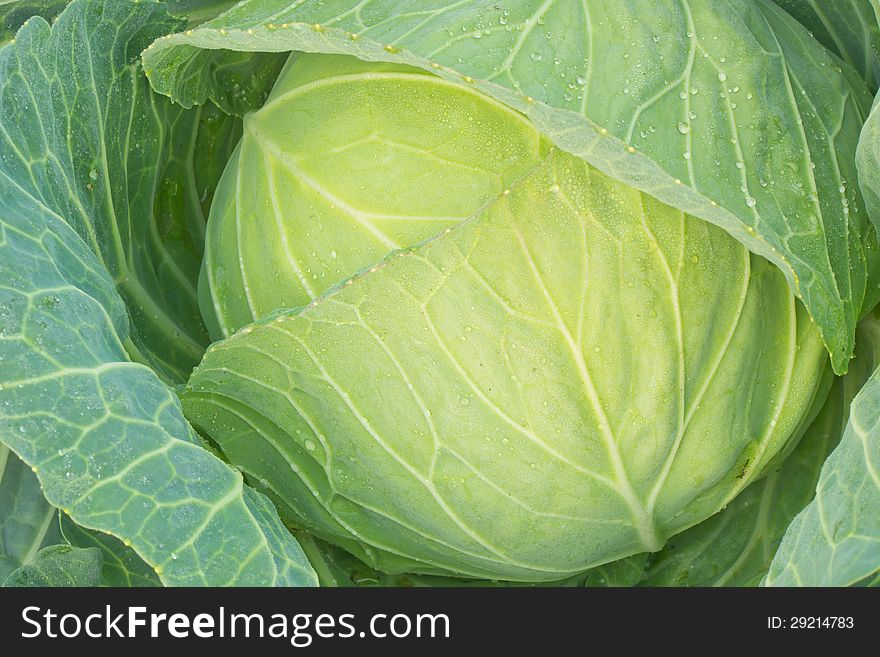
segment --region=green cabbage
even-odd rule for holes
[[[880,580],[880,309],[880,109],[872,99],[880,79],[880,1],[681,0],[431,0],[0,0],[0,585],[463,586],[876,586]]]

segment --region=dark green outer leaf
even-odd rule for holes
[[[17,31],[26,20],[34,16],[39,16],[47,20],[53,19],[69,4],[71,0],[0,0],[0,45],[4,45],[12,39]],[[236,0],[166,0],[170,12],[187,20],[189,25],[195,25],[216,16],[235,4]]]
[[[82,212],[66,174],[81,167],[24,167],[18,156],[0,158],[0,431],[0,439],[34,469],[49,502],[65,511],[77,524],[114,535],[133,548],[168,584],[309,585],[315,578],[303,555],[265,499],[244,488],[240,475],[204,450],[182,415],[176,395],[148,368],[128,361],[124,346],[129,336],[128,313],[109,272],[70,225],[91,234],[90,214]],[[13,56],[49,49],[60,64],[66,43],[78,64],[96,76],[92,88],[100,87],[100,75],[114,75],[105,58],[118,56],[147,29],[167,24],[157,3],[116,1],[104,3],[76,0],[60,17],[51,30],[42,20],[28,22],[15,45],[0,52],[3,101],[19,100],[18,110],[29,108],[31,72],[38,77],[47,61],[23,70]],[[4,131],[13,130],[42,146],[4,141],[6,147],[45,149],[47,161],[54,163],[64,156],[72,166],[74,155],[59,148],[70,111],[83,120],[88,108],[55,104],[55,96],[39,118],[58,123],[27,124],[35,116],[25,111],[0,114]],[[87,175],[91,154],[77,151]]]
[[[0,443],[0,583],[19,567],[30,562],[40,548],[61,542],[56,509],[45,500],[36,477],[29,468],[6,447]]]
[[[764,583],[768,586],[848,586],[870,577],[880,569],[880,368],[877,368],[852,403],[848,424],[839,444],[822,466],[815,498],[791,523],[774,558]],[[874,322],[871,326],[872,336],[867,346],[873,350],[874,365],[880,360],[880,323]]]
[[[56,545],[41,549],[31,563],[23,566],[11,574],[2,585],[6,587],[97,587],[101,582],[102,558],[100,550],[93,548],[82,549],[65,545]]]
[[[67,543],[77,548],[96,548],[100,550],[103,560],[103,566],[101,572],[101,585],[117,587],[153,587],[162,585],[154,570],[147,565],[130,547],[125,546],[122,542],[110,535],[85,529],[77,525],[62,514],[60,520],[61,530]]]
[[[395,61],[416,65],[448,78],[470,84],[521,111],[562,148],[584,158],[599,169],[685,211],[722,227],[752,250],[778,265],[819,326],[837,372],[845,371],[852,352],[856,321],[875,301],[878,257],[876,233],[864,213],[853,163],[857,137],[871,100],[865,85],[852,70],[828,54],[799,23],[768,0],[603,0],[588,3],[530,0],[494,4],[473,0],[424,3],[393,0],[364,2],[302,3],[279,0],[245,0],[222,16],[194,30],[160,39],[142,55],[154,88],[189,106],[212,96],[211,66],[224,58],[217,49],[276,52],[290,50],[344,53],[370,60]]]
[[[867,578],[856,584],[856,586],[869,587],[880,587],[880,570]]]
[[[284,527],[265,509],[266,502],[243,490],[240,476],[202,448],[183,418],[176,396],[148,368],[128,362],[120,340],[126,335],[126,310],[99,262],[65,223],[24,203],[14,208],[0,206],[0,280],[9,282],[0,289],[0,381],[0,439],[34,467],[50,502],[66,511],[78,524],[110,533],[128,542],[170,584],[300,584],[312,581],[303,557],[293,565],[290,560],[298,548],[288,534],[284,550],[273,547]],[[283,576],[298,567],[296,576]]]
[[[868,84],[872,92],[876,92],[880,78],[880,26],[874,13],[871,0],[835,0],[831,2],[819,0],[773,0],[776,4],[783,8],[800,22],[826,47],[855,69]]]
[[[206,210],[220,171],[215,165],[205,168],[217,177],[196,174],[206,155],[225,162],[241,131],[238,122],[207,106],[199,112],[187,111],[152,93],[139,68],[137,52],[155,36],[182,26],[157,3],[147,3],[137,12],[129,12],[129,3],[93,1],[62,14],[52,31],[40,18],[31,19],[18,35],[16,43],[0,52],[0,173],[6,180],[0,193],[26,195],[69,223],[101,259],[127,305],[132,323],[131,341],[126,345],[132,357],[148,365],[171,383],[183,382],[209,342],[198,311],[195,282],[200,268]],[[82,25],[72,24],[75,13]]]
[[[0,45],[4,45],[13,39],[17,31],[25,21],[33,16],[39,16],[47,20],[51,20],[61,12],[70,0],[0,0]]]

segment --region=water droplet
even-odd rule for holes
[[[718,74],[718,79],[720,82],[724,82],[727,80],[727,76],[725,72],[721,70]]]
[[[677,124],[678,130],[681,134],[686,134],[689,132],[690,128],[689,124],[685,122],[680,122]]]
[[[97,170],[93,168],[93,169],[90,170],[88,175],[91,180],[95,180],[98,178],[98,174]]]
[[[531,59],[536,62],[540,61],[542,59],[542,55],[540,52],[536,51],[531,54]]]
[[[316,447],[316,444],[311,440],[307,440],[304,442],[305,448],[309,451],[315,451]]]
[[[756,206],[757,202],[755,198],[749,195],[746,199],[746,203],[748,207],[753,208]]]
[[[559,185],[554,183],[548,190],[551,193],[555,194],[559,192],[560,191],[560,187]]]

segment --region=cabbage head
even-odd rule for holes
[[[794,441],[813,404],[827,358],[818,332],[778,269],[718,228],[653,199],[557,149],[522,115],[473,89],[415,69],[328,55],[292,55],[263,107],[245,116],[243,137],[223,176],[211,212],[201,284],[203,313],[219,338],[246,327],[207,356],[192,378],[183,402],[190,418],[271,495],[288,521],[347,549],[384,572],[439,572],[506,580],[557,580],[622,557],[660,549],[669,537],[717,513]],[[273,310],[298,307],[300,312],[271,315]]]
[[[588,0],[0,0],[0,586],[877,586],[880,581],[880,127],[880,0]]]

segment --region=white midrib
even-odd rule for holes
[[[630,509],[634,517],[634,526],[638,532],[644,547],[649,551],[659,550],[663,544],[653,520],[634,490],[624,467],[614,435],[583,357],[554,300],[547,289],[542,277],[523,237],[519,230],[514,229],[514,234],[524,255],[529,268],[547,303],[572,356],[588,398],[599,422],[601,433],[611,460],[618,493]]]
[[[523,47],[530,34],[538,23],[554,4],[555,0],[546,0],[523,24],[524,28],[517,40],[511,49],[507,58],[500,67],[503,70],[508,70]]]
[[[792,295],[789,300],[789,334],[788,357],[785,376],[781,393],[777,400],[771,417],[759,441],[758,446],[739,480],[739,484],[730,492],[723,502],[724,507],[749,484],[753,481],[756,475],[765,464],[763,459],[769,445],[773,440],[777,425],[782,415],[790,394],[792,381],[797,362],[797,317],[796,298]]]
[[[55,511],[54,507],[48,506],[43,519],[35,535],[31,546],[28,552],[24,557],[22,563],[29,564],[33,559],[42,546],[43,541],[45,538],[52,520],[55,518]]]
[[[238,267],[241,278],[245,301],[252,319],[255,321],[259,316],[256,310],[244,260],[242,256],[242,238],[241,205],[240,201],[241,195],[241,188],[242,178],[240,169],[237,173],[235,181],[235,193],[236,201],[234,209],[235,228],[236,236],[236,246]]]
[[[280,237],[286,260],[305,290],[311,300],[316,297],[316,292],[307,279],[294,254],[290,246],[288,236],[283,224],[283,213],[279,203],[276,191],[277,186],[274,168],[268,157],[264,152],[264,165],[266,168],[270,190],[270,196],[276,228]]]
[[[326,369],[318,358],[300,338],[294,335],[290,336],[297,342],[313,362],[329,385],[333,388],[360,424],[384,451],[396,461],[420,483],[454,524],[473,541],[497,557],[509,563],[523,567],[530,567],[507,554],[495,546],[462,519],[446,502],[440,494],[433,482],[428,480],[394,450],[375,430],[367,419],[354,404],[349,395]]]
[[[249,122],[248,129],[266,151],[283,163],[297,178],[332,203],[341,209],[376,238],[381,243],[388,249],[393,250],[399,249],[401,245],[392,239],[374,225],[362,211],[351,205],[328,190],[312,177],[305,173],[293,157],[281,150],[254,127],[253,122]]]
[[[665,272],[669,286],[670,296],[675,324],[677,355],[677,396],[678,400],[676,412],[677,427],[672,446],[664,462],[657,482],[650,492],[646,506],[652,515],[654,507],[660,491],[667,478],[684,436],[685,420],[685,412],[684,405],[686,392],[685,387],[685,369],[683,324],[680,297],[680,290],[678,281],[672,270],[668,260],[656,237],[647,223],[643,197],[639,193],[639,198],[641,206],[641,223],[644,231],[657,250],[659,260]],[[683,231],[684,215],[681,216],[682,233]],[[684,236],[680,244],[684,243]]]
[[[215,390],[210,392],[211,397],[209,403],[236,415],[243,420],[282,458],[288,462],[291,469],[321,504],[330,517],[345,531],[358,540],[361,540],[357,528],[333,511],[328,501],[322,498],[320,492],[294,461],[289,460],[289,455],[272,436],[250,422],[229,405],[219,400],[229,398]],[[417,533],[429,541],[455,552],[493,564],[510,565],[508,560],[489,557],[447,542],[393,515],[387,511],[345,494],[336,489],[332,481],[328,476],[332,496],[346,499],[369,511],[385,518],[412,532]],[[425,559],[383,542],[371,539],[369,544],[380,550],[414,561],[423,561]],[[310,427],[316,426],[314,420],[300,410],[288,393],[273,388],[272,391],[285,397]],[[292,508],[296,508],[295,502],[285,493],[267,481],[267,487]],[[264,388],[264,383],[237,370],[234,374]],[[521,566],[532,572],[543,572],[545,567],[539,565],[529,566]],[[317,438],[324,445],[328,444],[327,438],[316,429],[313,429]],[[254,479],[261,479],[260,474],[247,468],[241,469]],[[328,475],[333,467],[329,465],[323,468]],[[554,573],[571,574],[571,571],[554,571]],[[476,571],[472,576],[480,576]]]

